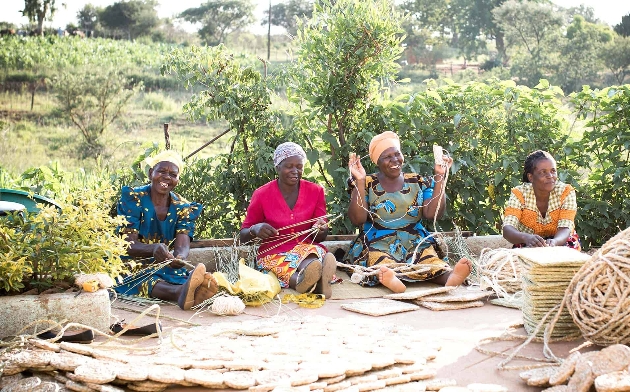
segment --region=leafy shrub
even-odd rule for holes
[[[580,169],[585,175],[578,187],[578,228],[584,246],[588,247],[601,245],[612,236],[630,226],[630,123],[630,85],[608,87],[600,91],[590,89],[587,85],[578,93],[571,94],[571,101],[575,107],[577,118],[586,119],[586,129],[581,139],[567,148]]]
[[[133,95],[143,88],[142,84],[137,84],[129,89],[130,82],[121,71],[113,68],[100,70],[97,74],[90,69],[82,67],[75,69],[70,69],[60,73],[54,78],[52,82],[56,98],[64,114],[80,131],[84,142],[82,158],[99,157],[104,151],[104,146],[99,139],[111,123],[123,114],[126,105]]]
[[[36,287],[40,292],[50,287],[57,281],[72,281],[74,274],[104,272],[116,277],[124,270],[120,256],[126,253],[127,243],[115,233],[116,227],[124,223],[124,218],[110,218],[103,207],[113,191],[110,185],[102,183],[91,189],[76,189],[57,200],[62,207],[62,212],[52,206],[43,206],[39,213],[15,213],[0,218],[0,289],[4,292],[15,292]]]

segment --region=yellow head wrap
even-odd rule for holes
[[[386,131],[382,133],[373,137],[369,145],[369,154],[372,161],[376,164],[381,154],[387,149],[391,147],[395,147],[400,151],[400,141],[398,136],[394,132],[390,131]]]
[[[184,163],[180,155],[176,152],[172,150],[165,150],[154,156],[150,157],[146,157],[144,161],[150,168],[154,168],[159,162],[169,162],[174,164],[178,167],[180,175],[184,168]]]

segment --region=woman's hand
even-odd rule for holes
[[[548,246],[548,244],[541,236],[533,234],[527,234],[524,241],[525,246],[530,247],[544,247]]]
[[[264,240],[270,237],[278,235],[278,231],[267,223],[260,223],[250,227],[250,232],[253,236]]]
[[[319,231],[323,231],[327,229],[328,228],[328,224],[325,219],[321,218],[318,218],[314,223],[312,226],[313,229],[317,229]]]
[[[443,156],[443,164],[435,164],[434,168],[434,172],[435,174],[444,175],[451,167],[453,163],[453,158],[450,156]]]
[[[350,153],[349,157],[349,161],[348,165],[352,176],[354,180],[361,181],[366,178],[366,172],[361,163],[360,158],[354,153]]]
[[[547,239],[546,242],[547,246],[552,246],[550,247],[557,246],[558,246],[556,240],[553,238],[549,239]]]
[[[158,244],[154,244],[153,256],[156,262],[160,263],[165,261],[166,260],[174,259],[174,257],[172,253],[168,250],[168,248],[165,244],[161,243],[156,243]]]

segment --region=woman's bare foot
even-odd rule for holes
[[[204,275],[204,279],[202,283],[196,290],[194,296],[194,302],[193,306],[197,306],[206,300],[214,296],[218,291],[218,284],[211,272],[206,272]]]
[[[378,277],[380,283],[391,290],[396,293],[401,293],[406,290],[406,286],[395,276],[395,272],[389,268],[385,266],[381,266],[379,270]]]
[[[195,268],[189,275],[188,279],[181,287],[179,296],[177,301],[180,308],[184,310],[189,310],[194,304],[194,295],[198,287],[203,283],[205,272],[206,272],[205,265],[200,262]]]
[[[332,253],[328,252],[323,259],[323,264],[321,277],[318,282],[314,292],[318,294],[323,294],[326,299],[330,299],[332,294],[332,290],[331,281],[336,270],[336,258]]]
[[[461,258],[450,273],[448,278],[444,286],[458,286],[462,284],[470,274],[472,270],[472,264],[467,258]]]

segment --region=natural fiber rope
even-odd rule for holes
[[[0,341],[1,353],[15,348],[24,346],[29,339],[36,338],[38,334],[51,331],[53,329],[60,329],[55,337],[45,340],[53,343],[61,339],[66,330],[73,328],[91,330],[97,335],[108,337],[104,342],[93,343],[100,348],[113,349],[123,348],[127,350],[138,351],[153,351],[156,347],[129,347],[156,336],[159,338],[158,345],[162,342],[162,333],[160,328],[157,328],[157,334],[153,334],[136,339],[120,339],[119,337],[140,319],[144,317],[153,310],[156,310],[155,319],[157,324],[160,316],[160,306],[156,304],[148,308],[133,320],[122,330],[113,336],[94,327],[78,323],[68,323],[63,325],[67,320],[58,321],[43,319],[37,320],[23,327],[13,339],[6,341]],[[40,324],[44,324],[48,327],[32,334],[23,334],[26,331]],[[112,341],[119,344],[111,344]]]
[[[566,289],[561,303],[547,312],[527,339],[497,367],[501,370],[507,370],[515,368],[506,366],[512,359],[518,358],[517,353],[534,339],[550,315],[555,312],[550,322],[546,325],[543,337],[543,353],[546,359],[556,363],[563,361],[554,355],[549,345],[550,341],[572,340],[581,336],[575,335],[570,335],[560,339],[551,340],[551,335],[562,312],[566,306],[580,332],[582,337],[593,343],[606,346],[614,344],[630,344],[630,329],[627,322],[630,315],[630,308],[624,304],[630,295],[630,228],[627,228],[606,242],[575,274]],[[478,346],[476,350],[486,353]],[[502,355],[496,352],[492,355]]]
[[[212,314],[213,313],[221,316],[234,315],[242,314],[246,306],[240,298],[235,296],[221,296],[214,301],[211,307]]]
[[[522,303],[522,288],[521,277],[522,271],[517,256],[509,249],[505,249],[501,248],[497,249],[484,248],[481,253],[475,264],[476,267],[473,273],[474,285],[478,285],[483,290],[490,289],[500,298],[504,299],[508,304],[517,305]]]
[[[354,265],[337,262],[338,267],[352,270],[353,272],[351,276],[351,282],[358,283],[367,277],[378,275],[382,266],[381,264],[373,265],[375,266],[366,267],[359,265]],[[405,277],[409,275],[426,272],[432,269],[431,265],[427,264],[418,264],[396,263],[388,264],[386,266],[393,271],[397,277]]]
[[[606,346],[614,344],[630,344],[630,307],[627,303],[630,296],[630,228],[627,228],[606,242],[582,267],[575,275],[568,286],[565,296],[566,307],[585,339],[589,340],[596,344]]]

